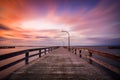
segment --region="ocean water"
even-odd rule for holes
[[[88,48],[99,51],[108,53],[120,56],[120,49],[108,49],[108,47],[104,46],[87,46],[85,47],[85,46],[81,48]],[[7,69],[0,72],[0,79],[7,76],[8,75],[14,71],[21,67],[25,64],[24,60],[23,62],[21,62]],[[0,50],[0,55],[6,54],[14,52],[23,50],[37,48],[41,48],[39,47],[15,47],[15,48],[1,49]],[[109,59],[107,59],[103,57],[97,55],[93,55],[93,57],[94,57],[108,63],[117,67],[120,68],[120,62],[116,62]],[[20,59],[21,58],[22,58],[26,55],[23,54],[12,58],[1,61],[0,62],[0,66],[2,66],[15,61]],[[37,56],[30,58],[30,62],[31,61],[39,57],[40,56]],[[39,52],[37,51],[32,51],[34,52],[30,52],[30,54],[34,54]],[[84,51],[81,52],[84,53]]]

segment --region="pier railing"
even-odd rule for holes
[[[109,64],[109,63],[106,62],[102,60],[96,58],[92,55],[102,56],[103,57],[114,61],[120,63],[120,56],[115,55],[108,53],[106,53],[94,50],[87,48],[79,48],[71,47],[70,51],[75,54],[79,54],[79,57],[82,58],[82,57],[89,60],[89,63],[92,64],[94,62],[112,71],[113,72],[118,73],[116,74],[120,75],[120,68],[114,66]],[[85,54],[81,52],[84,51],[88,52],[88,54]]]
[[[24,54],[24,57],[20,59],[13,62],[7,64],[0,67],[0,71],[2,71],[12,66],[16,65],[16,64],[21,62],[24,61],[25,61],[25,64],[29,64],[29,58],[33,57],[38,55],[40,58],[42,54],[45,54],[53,50],[59,48],[57,47],[48,47],[46,48],[42,48],[28,49],[24,50],[11,53],[2,55],[0,55],[0,61],[1,61],[12,58],[16,56],[18,56]],[[40,52],[33,54],[31,54],[29,53],[33,51],[38,51]]]

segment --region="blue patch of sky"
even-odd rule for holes
[[[120,0],[105,0],[105,4],[106,8],[108,8],[113,5],[117,5],[118,4],[119,5],[120,4]]]
[[[79,11],[83,9],[85,6],[86,10],[84,13],[85,14],[86,14],[92,9],[95,7],[96,7],[96,5],[101,1],[99,0],[72,0],[64,1],[66,0],[61,0],[58,5],[57,11],[59,16],[60,15],[64,12],[67,11],[68,11],[69,14],[74,15]]]
[[[60,15],[68,9],[68,6],[66,1],[64,0],[60,0],[62,1],[58,1],[57,4],[57,14]]]
[[[87,6],[88,4],[88,6],[84,14],[85,15],[87,15],[89,12],[90,11],[96,7],[97,7],[97,6],[100,2],[100,0],[91,0],[85,5]]]

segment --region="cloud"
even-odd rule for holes
[[[31,38],[32,40],[32,35],[24,34],[21,35],[25,38]]]
[[[116,38],[112,39],[108,39],[108,41],[106,38],[105,43],[107,43],[113,45],[119,45],[120,47],[120,38]]]
[[[92,38],[86,38],[87,41],[93,42],[99,45],[120,45],[120,38],[98,38],[100,37],[96,38],[98,37],[94,37]]]
[[[0,37],[0,41],[5,41],[3,40],[9,39],[1,36]]]
[[[111,39],[102,39],[101,42],[102,44],[106,44],[115,45],[120,45],[120,38],[115,38]]]
[[[50,37],[44,36],[36,36],[36,38],[48,38]]]
[[[8,34],[4,34],[7,36],[14,37],[14,35]]]
[[[27,38],[30,38],[32,40],[40,40],[41,42],[40,37],[43,41],[44,39],[43,43],[48,41],[49,40],[54,40],[51,38],[56,37],[60,37],[64,35],[60,35],[59,32],[61,33],[59,29],[63,29],[69,31],[71,35],[71,39],[75,39],[76,40],[71,42],[74,43],[79,43],[82,39],[84,44],[91,43],[100,44],[104,43],[104,44],[108,42],[110,44],[118,43],[117,38],[119,41],[120,27],[120,20],[119,15],[120,17],[120,10],[119,12],[120,6],[119,7],[120,0],[94,0],[90,1],[90,0],[52,0],[53,1],[47,0],[38,0],[32,1],[34,0],[18,0],[14,2],[12,1],[8,1],[3,0],[0,4],[1,5],[0,9],[1,13],[0,18],[0,23],[1,21],[0,28],[1,32],[0,35],[9,38],[19,39],[23,39],[27,40]],[[30,28],[29,24],[26,26],[22,26],[22,22],[24,22],[31,21],[31,20],[35,21],[38,19],[45,21],[44,23],[39,21],[36,23],[40,25],[36,26],[33,23],[33,27]],[[51,26],[47,23],[51,22],[56,25],[54,26],[56,27]],[[42,26],[42,24],[42,23],[48,25]],[[6,40],[2,38],[1,36],[1,40]],[[36,41],[34,41],[30,43],[34,43]],[[59,25],[64,25],[63,27]],[[28,27],[28,29],[24,28],[27,27]],[[41,25],[42,27],[41,29],[40,27]],[[45,27],[45,31],[44,28],[42,28]],[[66,33],[65,36],[67,36]]]
[[[56,29],[42,29],[44,30],[39,30],[36,32],[52,32],[50,33],[54,32],[58,32],[58,30]]]
[[[0,24],[0,30],[13,30],[8,27],[2,24]]]

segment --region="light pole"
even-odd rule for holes
[[[70,52],[70,35],[68,31],[60,31],[62,32],[66,32],[68,35],[68,49]]]

